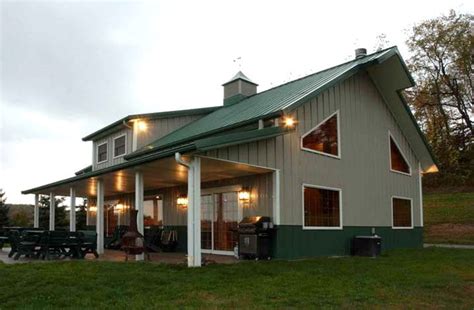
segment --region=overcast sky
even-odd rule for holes
[[[240,69],[234,59],[241,57],[240,65],[243,72],[260,85],[259,91],[351,59],[356,47],[366,47],[371,53],[376,45],[376,36],[385,33],[390,45],[397,45],[405,58],[409,56],[405,45],[406,31],[421,20],[447,14],[451,8],[461,12],[474,12],[473,1],[384,1],[216,1],[1,1],[0,108],[0,186],[6,193],[9,203],[33,203],[33,195],[21,195],[20,191],[72,176],[76,171],[92,163],[92,143],[80,141],[84,136],[128,114],[222,105],[222,85]]]

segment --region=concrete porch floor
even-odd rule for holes
[[[186,264],[186,254],[177,252],[171,253],[160,252],[158,253],[150,253],[150,262],[153,263],[176,264]],[[22,257],[15,261],[13,258],[8,258],[9,248],[3,248],[0,252],[0,261],[6,264],[29,263],[38,263],[64,261],[71,260],[69,258],[45,260],[28,258]],[[125,256],[124,252],[116,250],[105,250],[105,253],[97,259],[91,254],[88,254],[85,259],[87,261],[98,261],[121,262],[125,262]],[[230,264],[240,262],[232,256],[205,254],[202,255],[208,264]],[[128,256],[128,262],[135,262],[134,256]]]

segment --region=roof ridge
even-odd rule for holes
[[[368,54],[362,57],[353,59],[343,63],[324,69],[296,79],[287,82],[273,87],[248,97],[241,101],[242,102],[250,98],[278,88],[287,85],[301,80],[327,71],[337,68],[362,59],[368,57],[370,57],[378,53],[382,53],[394,48],[398,49],[399,48],[395,45],[392,46],[379,51],[376,51],[370,54]]]

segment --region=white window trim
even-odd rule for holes
[[[108,161],[108,152],[109,154],[108,146],[108,142],[104,142],[100,144],[97,144],[96,149],[96,158],[97,164],[103,163]],[[102,161],[99,161],[99,147],[103,145],[105,145],[103,144],[107,145],[106,150],[107,150],[106,155],[106,159]]]
[[[119,136],[118,136],[113,139],[113,154],[113,159],[119,158],[125,156],[127,153],[127,134],[123,134]],[[119,155],[115,156],[115,143],[117,139],[122,138],[120,137],[125,137],[125,142],[124,147],[125,145],[125,149],[124,153]]]
[[[343,228],[343,213],[342,194],[342,190],[343,189],[310,184],[304,183],[302,185],[302,229],[305,230],[342,230]],[[336,191],[340,192],[339,193],[339,226],[306,226],[305,224],[304,201],[304,191],[305,187],[320,189]]]
[[[340,114],[338,109],[337,111],[333,113],[320,122],[315,126],[303,135],[301,136],[300,141],[300,146],[302,150],[322,155],[337,159],[341,159],[341,142],[340,121]],[[315,150],[308,148],[303,147],[303,139],[320,126],[334,116],[335,114],[337,119],[337,124],[338,154],[336,155],[331,154]]]
[[[392,229],[412,229],[414,228],[413,209],[413,199],[408,197],[398,196],[391,196],[391,219]],[[394,198],[397,199],[409,200],[410,202],[411,225],[409,226],[404,227],[402,226],[394,226],[393,206],[393,202]]]
[[[410,164],[402,149],[395,138],[394,138],[389,129],[388,133],[388,137],[389,157],[389,168],[391,172],[398,173],[403,175],[410,176],[412,175],[412,169]],[[403,158],[407,164],[409,168],[409,173],[407,173],[400,171],[392,169],[391,164],[392,161],[391,156],[391,151],[390,138],[393,139],[394,142]]]

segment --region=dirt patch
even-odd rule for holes
[[[441,224],[435,224],[425,228],[425,237],[426,241],[433,242],[438,241],[442,243],[446,242],[459,241],[453,243],[461,243],[472,244],[474,241],[474,224],[462,224],[446,223]]]

